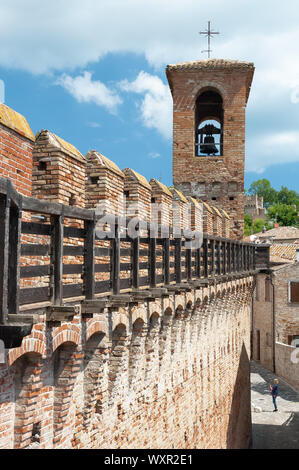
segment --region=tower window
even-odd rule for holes
[[[195,152],[196,156],[208,156],[223,155],[223,108],[222,97],[215,91],[209,90],[200,94],[196,101],[195,114],[195,134],[196,150]]]
[[[233,201],[235,198],[232,196],[230,196],[229,199],[231,201]]]
[[[99,177],[97,176],[91,176],[90,179],[91,184],[97,184],[99,179]]]
[[[47,163],[44,161],[40,161],[38,165],[38,170],[41,171],[46,171],[47,169]]]

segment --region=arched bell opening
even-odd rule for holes
[[[199,95],[196,101],[195,112],[195,145],[196,147],[195,152],[196,156],[219,156],[223,155],[223,101],[221,95],[217,92],[213,90],[206,90]]]

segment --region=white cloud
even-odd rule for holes
[[[197,33],[207,27],[207,20],[211,19],[213,29],[221,33],[212,40],[212,57],[217,57],[253,61],[256,68],[247,111],[247,128],[252,135],[260,132],[260,126],[263,121],[269,134],[272,127],[283,133],[290,131],[288,121],[296,122],[299,99],[299,64],[298,55],[299,33],[299,15],[298,0],[286,0],[282,3],[277,0],[197,0],[97,0],[54,0],[42,3],[38,0],[12,0],[0,3],[0,67],[23,70],[36,74],[64,73],[61,83],[77,100],[94,102],[114,113],[121,101],[120,97],[100,82],[91,80],[86,73],[81,77],[72,78],[71,71],[79,67],[83,69],[89,64],[95,63],[109,53],[130,53],[145,57],[149,65],[160,71],[166,64],[205,58],[201,51],[206,48],[206,39]],[[156,129],[165,137],[170,138],[172,112],[170,102],[159,78],[151,75],[134,80],[139,87],[138,93],[143,95],[140,106],[143,125]],[[281,154],[279,144],[271,147],[272,156],[266,155],[270,147],[263,141],[266,150],[262,164],[257,145],[261,138],[254,136],[248,142],[248,165],[257,171],[278,162],[299,161],[296,144],[281,144],[288,148],[293,145],[292,151]],[[271,107],[271,120],[268,112]]]
[[[85,71],[82,76],[78,76],[74,78],[64,73],[56,82],[56,84],[61,86],[67,90],[78,102],[94,103],[99,106],[102,106],[112,113],[115,113],[117,106],[122,103],[121,98],[113,91],[107,88],[106,85],[99,81],[92,80],[92,73]]]
[[[147,127],[156,129],[161,135],[167,139],[171,138],[172,132],[172,97],[168,86],[163,83],[161,79],[157,76],[152,75],[145,72],[141,71],[135,80],[131,82],[124,80],[119,83],[119,87],[124,91],[131,92],[144,95],[143,100],[138,104],[141,114],[142,123]]]
[[[87,125],[88,127],[95,128],[100,128],[101,126],[101,124],[96,122],[88,122]]]
[[[250,139],[248,145],[248,149],[246,161],[246,170],[258,173],[263,173],[267,167],[277,164],[297,162],[299,159],[299,131],[286,131],[282,132],[265,134],[265,136],[255,137]]]
[[[160,153],[156,152],[150,152],[148,155],[149,157],[153,159],[160,158],[161,154],[160,156]]]

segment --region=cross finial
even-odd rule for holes
[[[210,58],[210,52],[212,52],[212,50],[210,48],[210,40],[212,36],[216,34],[220,34],[219,32],[211,31],[210,26],[211,21],[208,21],[208,29],[204,31],[198,33],[200,34],[204,34],[208,39],[208,49],[206,50],[201,51],[202,53],[207,52],[208,54],[208,58]]]

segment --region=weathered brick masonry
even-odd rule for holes
[[[210,60],[189,62],[167,66],[167,75],[173,98],[173,181],[175,186],[187,196],[199,198],[227,211],[232,218],[231,237],[240,239],[243,235],[244,221],[244,174],[245,152],[245,111],[254,70],[253,64],[244,62],[212,59]],[[197,126],[205,119],[209,120],[214,119],[221,121],[222,135],[222,150],[213,156],[197,156],[196,137]],[[206,115],[202,112],[203,104],[197,101],[200,96],[207,92],[213,92],[221,102],[221,109],[216,116],[213,108],[207,110]]]
[[[259,273],[256,277],[256,283],[255,294],[253,298],[252,339],[252,354],[254,359],[261,362],[263,366],[273,371],[279,376],[287,380],[290,384],[299,389],[299,376],[298,349],[292,343],[294,337],[299,337],[299,306],[298,302],[291,302],[289,297],[290,293],[290,288],[289,283],[293,281],[298,282],[299,274],[299,262],[292,263],[274,267],[266,273]]]
[[[9,177],[18,191],[27,196],[31,196],[32,192],[32,151],[35,138],[30,128],[26,119],[20,114],[3,104],[0,104],[0,176],[5,177]]]
[[[70,303],[77,306],[77,312],[71,321],[49,321],[44,307],[40,305],[31,334],[24,338],[21,347],[6,350],[6,364],[0,365],[0,448],[247,448],[250,440],[250,384],[249,379],[250,309],[254,278],[243,274],[238,280],[219,280],[208,287],[179,288],[146,300],[125,303],[120,307],[110,306],[91,314],[82,311],[80,301]],[[95,150],[84,156],[73,146],[47,130],[40,131],[35,139],[26,121],[2,105],[0,113],[0,174],[9,178],[22,194],[31,196],[31,180],[34,197],[62,204],[93,208],[100,204],[105,211],[121,214],[126,205],[128,216],[167,224],[167,217],[176,211],[176,223],[181,228],[203,229],[208,234],[226,237],[239,237],[242,231],[245,109],[252,73],[252,66],[216,64],[201,71],[197,67],[183,72],[169,68],[168,74],[174,98],[174,179],[175,189],[171,190],[155,180],[148,181],[132,169],[121,170],[111,161]],[[223,96],[225,112],[224,119],[225,155],[221,157],[194,157],[194,99],[204,87],[215,87]],[[63,256],[63,290],[69,282],[78,284],[80,296],[83,274],[75,264],[82,265],[83,255]],[[48,275],[40,278],[22,279],[22,286],[49,286],[50,272],[50,253],[45,256],[21,257],[22,268],[35,264],[49,267]],[[50,244],[50,235],[22,235],[22,242],[30,244]],[[65,236],[69,251],[84,245],[84,239]],[[109,282],[110,274],[107,269],[97,269],[95,280]],[[67,229],[83,229],[82,220],[64,220]],[[151,213],[151,202],[161,203],[162,211],[159,215]],[[170,249],[170,275],[174,276],[174,244]],[[221,198],[211,199],[210,187],[220,190]],[[156,261],[162,265],[162,250],[158,247]],[[106,264],[109,257],[97,256],[96,262]],[[130,255],[121,257],[121,263],[130,265]],[[106,241],[96,241],[95,247],[106,247]],[[203,183],[208,185],[202,194],[197,189]],[[122,249],[131,246],[126,241],[120,241]],[[148,256],[141,257],[142,264],[148,263]],[[148,274],[148,268],[142,267],[140,274]],[[122,282],[128,274],[125,270],[121,272]],[[229,202],[228,195],[234,195],[235,201]],[[21,313],[31,309],[26,304]],[[141,241],[140,250],[148,247]],[[194,191],[188,190],[195,181]],[[181,271],[186,274],[186,262]],[[161,266],[156,273],[162,276]],[[201,199],[210,201],[201,205]],[[31,175],[33,161],[33,181]]]
[[[118,309],[106,309],[89,319],[77,314],[71,322],[62,322],[60,326],[46,322],[42,315],[29,337],[25,338],[21,347],[9,351],[7,364],[0,367],[1,386],[0,399],[0,448],[240,448],[247,447],[250,439],[249,356],[250,303],[253,278],[219,284],[216,290],[212,287],[179,294]]]

